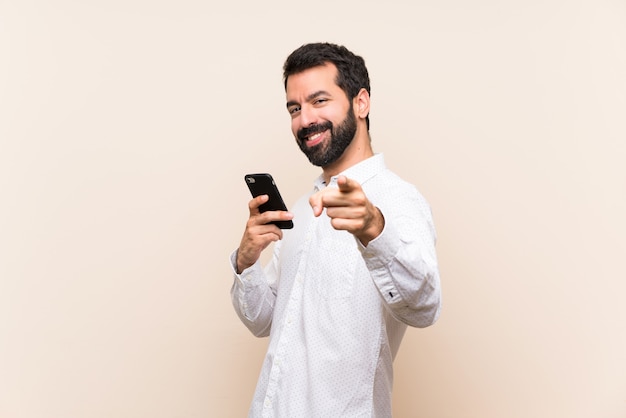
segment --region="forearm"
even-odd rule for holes
[[[233,285],[231,289],[231,299],[235,310],[237,314],[246,327],[257,337],[263,337],[269,335],[272,320],[272,316],[275,297],[273,290],[265,278],[265,276],[259,261],[245,270],[240,274],[237,274],[236,256],[236,252],[231,255],[231,264],[234,274]]]
[[[426,327],[433,324],[438,319],[441,303],[441,293],[437,260],[434,247],[434,235],[423,228],[419,228],[413,221],[387,223],[382,234],[374,240],[366,247],[360,247],[364,259],[373,281],[379,290],[382,299],[388,309],[395,318],[411,326],[418,327]]]

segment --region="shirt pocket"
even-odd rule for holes
[[[318,260],[314,268],[317,292],[326,299],[342,299],[350,297],[352,293],[355,281],[356,267],[356,261],[359,254],[352,236],[348,234],[347,239],[339,239],[331,237],[321,239],[318,246],[319,254]]]

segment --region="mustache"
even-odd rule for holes
[[[327,130],[332,130],[333,124],[329,121],[319,124],[314,124],[307,127],[301,128],[297,133],[298,140],[305,141],[308,136]]]

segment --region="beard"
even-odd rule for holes
[[[357,128],[356,118],[353,111],[352,102],[344,121],[335,127],[332,122],[328,121],[321,124],[316,124],[299,130],[297,134],[297,140],[299,147],[313,165],[323,167],[330,165],[339,159],[350,144],[354,138]],[[325,131],[330,130],[330,139],[312,147],[306,146],[306,138],[311,135]]]

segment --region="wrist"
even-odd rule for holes
[[[235,264],[236,272],[237,274],[241,274],[245,269],[249,267],[249,265],[246,265],[241,259],[240,255],[239,250],[237,250],[237,254],[235,260]]]
[[[382,232],[384,228],[385,222],[384,217],[378,207],[374,207],[374,215],[371,219],[369,223],[364,228],[362,233],[357,237],[362,244],[366,246],[373,240],[379,236]]]

